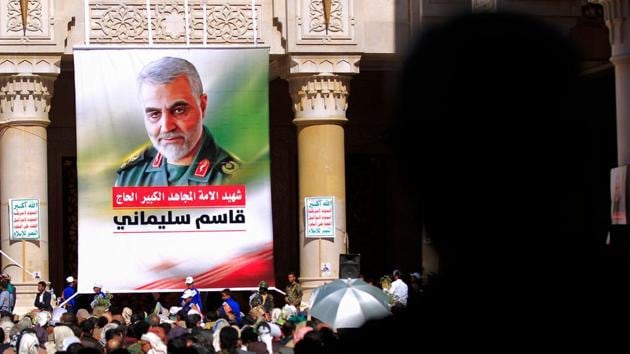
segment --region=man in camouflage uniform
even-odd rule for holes
[[[251,295],[249,299],[249,304],[252,309],[257,307],[261,307],[265,314],[270,314],[274,307],[274,302],[273,295],[268,292],[268,283],[265,281],[261,281],[259,284],[259,290]]]
[[[288,272],[288,280],[289,282],[286,287],[286,297],[285,299],[287,304],[295,306],[298,311],[300,310],[300,306],[302,299],[303,294],[301,286],[297,281],[297,277],[295,272]]]
[[[203,91],[201,79],[195,67],[187,60],[171,57],[164,57],[146,65],[138,77],[144,115],[144,124],[152,144],[134,154],[117,171],[116,186],[156,186],[179,185],[208,185],[223,184],[239,170],[239,162],[236,158],[218,146],[207,128],[202,125],[207,106],[207,96]]]

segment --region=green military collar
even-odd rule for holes
[[[156,186],[179,185],[200,185],[223,184],[239,170],[240,163],[236,158],[221,148],[217,146],[208,128],[204,127],[201,145],[192,162],[180,178],[169,183],[168,178],[168,160],[152,146],[151,146],[124,163],[118,171],[116,186]]]
[[[197,152],[193,161],[181,178],[172,185],[188,185],[188,183],[181,183],[189,180],[199,183],[208,183],[210,176],[216,171],[217,155],[217,149],[214,140],[207,127],[204,127],[201,146]],[[154,163],[158,155],[155,153],[151,163],[147,165],[146,172],[161,172],[164,177],[163,185],[168,185],[168,171],[167,167],[168,161],[167,157],[162,157],[160,163]],[[150,149],[157,152],[154,147]]]

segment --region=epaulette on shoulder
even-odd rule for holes
[[[239,159],[231,154],[226,152],[227,157],[226,157],[220,162],[221,168],[221,172],[225,174],[226,175],[233,175],[237,173],[240,168],[241,163],[240,163]]]
[[[118,169],[117,173],[130,168],[131,168],[146,160],[146,156],[148,148],[149,147],[144,147],[138,151],[138,150],[132,153],[123,163]]]

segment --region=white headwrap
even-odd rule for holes
[[[122,312],[122,316],[125,322],[125,325],[129,326],[131,323],[131,319],[133,312],[129,307],[125,307]]]
[[[70,327],[63,325],[59,326],[55,326],[53,332],[54,336],[54,340],[57,352],[58,351],[62,351],[63,349],[63,341],[67,338],[75,335],[74,334],[74,333]]]
[[[264,322],[263,322],[258,325],[257,330],[258,334],[259,334],[258,338],[260,342],[263,342],[266,346],[268,353],[273,353],[272,344],[272,337],[270,327],[268,323]]]
[[[105,347],[106,345],[106,332],[114,328],[117,328],[119,325],[116,323],[107,323],[103,328],[101,332],[101,336],[99,341],[102,346]]]
[[[17,354],[38,354],[38,350],[39,342],[35,333],[27,332],[22,334]]]
[[[81,344],[81,342],[79,338],[75,336],[70,336],[72,337],[68,337],[63,340],[63,348],[62,346],[63,351],[67,351],[67,350],[69,346],[75,343]]]
[[[213,346],[215,350],[215,352],[217,352],[221,351],[220,340],[220,332],[222,328],[230,326],[229,325],[229,323],[224,319],[218,319],[215,323],[213,329]]]
[[[141,340],[147,341],[151,346],[151,350],[148,351],[147,354],[167,354],[167,347],[162,341],[155,333],[149,332],[143,335],[142,334]]]
[[[2,343],[8,342],[10,338],[10,333],[14,326],[14,324],[7,316],[6,321],[4,317],[0,322],[0,328],[2,328],[6,337],[0,339]]]

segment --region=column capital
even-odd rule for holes
[[[619,56],[623,56],[630,55],[630,21],[626,21],[630,16],[630,0],[588,0],[592,3],[601,4],[604,10],[604,19],[609,31],[609,39],[612,49],[612,58]]]
[[[61,54],[7,54],[0,57],[0,126],[20,125],[21,126],[34,125],[46,127],[50,124],[48,116],[50,108],[50,100],[53,94],[54,82],[60,71]]]
[[[319,73],[342,74],[358,74],[359,72],[360,55],[349,55],[337,54],[333,55],[317,54],[312,54],[294,55],[292,54],[287,56],[288,62],[287,69],[289,74],[303,74],[307,73],[314,74]]]
[[[295,117],[293,121],[297,126],[324,124],[342,124],[347,121],[346,114],[348,103],[350,76],[325,73],[319,74],[303,74],[291,75],[288,79]]]
[[[50,101],[53,94],[54,84],[57,74],[6,74],[0,73],[0,125],[10,126],[15,125],[25,126],[26,125],[48,126],[50,122],[48,114],[50,110]]]

